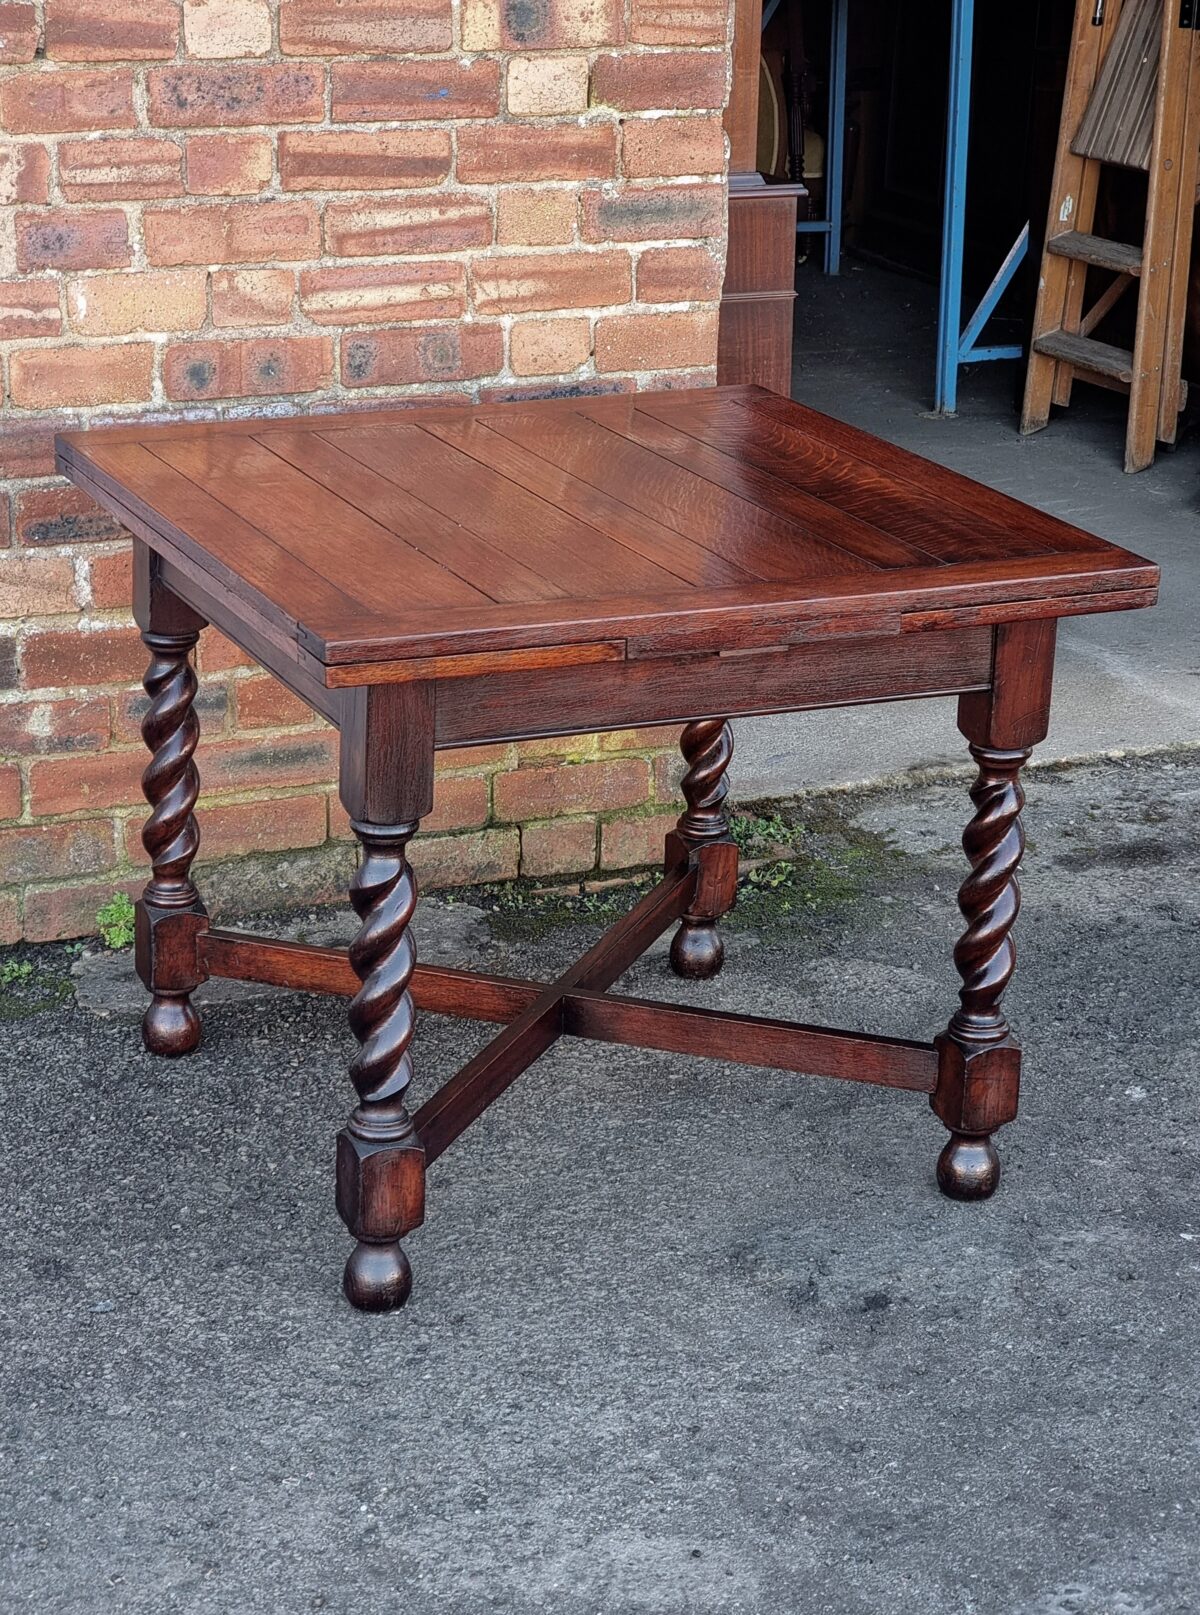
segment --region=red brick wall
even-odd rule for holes
[[[120,528],[52,474],[51,433],[63,423],[329,407],[337,400],[500,396],[569,385],[591,390],[712,381],[723,249],[727,5],[714,0],[254,0],[0,0],[0,940],[83,934],[110,891],[139,884],[140,647],[128,618],[128,553]],[[626,734],[557,745],[449,755],[420,862],[433,882],[626,867],[653,856],[674,779],[659,736]],[[337,737],[212,633],[201,645],[205,857],[245,859],[247,888],[288,898],[324,895],[345,862],[346,822],[332,792]]]

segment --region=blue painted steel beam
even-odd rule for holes
[[[829,98],[825,164],[827,231],[825,246],[824,268],[828,275],[836,276],[840,273],[846,109],[846,70],[848,31],[849,0],[833,0],[829,76]]]
[[[983,331],[1029,250],[1029,226],[1027,222],[964,329],[962,325],[962,292],[973,54],[974,0],[953,0],[938,328],[935,403],[936,412],[949,415],[956,413],[959,370],[963,364],[1022,357],[1022,347],[1008,344],[978,344]]]

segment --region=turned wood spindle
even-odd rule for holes
[[[968,925],[954,949],[955,964],[961,979],[960,1006],[951,1019],[946,1036],[963,1054],[967,1071],[976,1060],[982,1072],[988,1068],[978,1057],[1003,1047],[1006,1053],[1016,1054],[1000,1001],[1015,969],[1016,951],[1011,932],[1021,904],[1017,873],[1024,849],[1024,835],[1020,817],[1025,798],[1018,775],[1031,756],[1029,749],[1005,750],[973,745],[969,749],[980,771],[969,793],[976,810],[963,835],[963,846],[972,867],[959,891],[959,907]],[[1000,1164],[989,1130],[952,1130],[938,1162],[938,1180],[943,1192],[957,1199],[986,1198],[999,1184]],[[999,1067],[1003,1084],[1015,1080],[1015,1060],[1004,1059]]]
[[[423,1157],[404,1098],[412,1076],[410,1045],[415,1024],[409,985],[415,965],[415,950],[409,927],[416,904],[416,883],[407,858],[407,844],[417,829],[416,822],[382,826],[353,822],[353,828],[362,846],[362,857],[349,892],[361,925],[348,953],[361,985],[349,1008],[349,1021],[360,1047],[349,1071],[360,1100],[339,1140],[339,1209],[358,1242],[346,1265],[344,1285],[348,1299],[364,1310],[386,1310],[403,1304],[411,1288],[411,1268],[398,1236],[420,1221],[419,1204],[413,1221],[413,1173],[402,1170],[399,1179],[388,1179],[388,1164],[400,1153],[418,1158],[423,1180]],[[373,1161],[382,1175],[372,1175]]]
[[[172,633],[143,632],[142,638],[152,656],[142,684],[150,699],[140,730],[152,756],[142,775],[143,792],[152,810],[142,830],[142,841],[152,865],[152,875],[143,892],[143,904],[153,921],[165,911],[204,912],[189,871],[199,848],[199,832],[194,813],[200,781],[193,758],[199,739],[199,723],[194,704],[198,684],[190,657],[199,637],[197,630]],[[142,1022],[145,1045],[154,1053],[177,1054],[190,1051],[199,1042],[200,1024],[188,991],[169,989],[156,979],[152,987],[152,1001]]]
[[[729,789],[727,775],[734,748],[732,729],[726,719],[701,719],[685,725],[679,742],[687,767],[681,784],[686,806],[676,825],[676,835],[690,851],[731,839],[728,819],[724,805]],[[718,973],[724,960],[724,946],[716,922],[720,915],[712,913],[706,905],[697,904],[684,915],[671,944],[670,959],[676,974],[693,979],[706,979]]]

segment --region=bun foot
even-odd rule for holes
[[[986,1199],[994,1193],[1000,1181],[1000,1160],[990,1135],[974,1136],[952,1133],[937,1161],[937,1180],[942,1193],[949,1198],[962,1201]]]
[[[409,1297],[412,1284],[411,1266],[400,1244],[371,1244],[359,1241],[346,1264],[343,1282],[344,1293],[349,1302],[360,1311],[383,1312],[401,1308]]]
[[[711,978],[719,972],[724,960],[724,945],[719,930],[712,923],[692,924],[685,920],[681,924],[672,941],[670,952],[670,962],[673,970],[680,977],[699,980]]]
[[[142,1025],[144,1045],[149,1052],[163,1056],[178,1056],[192,1052],[201,1041],[201,1025],[199,1017],[187,996],[173,997],[156,994],[144,1016]]]

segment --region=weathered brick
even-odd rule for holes
[[[357,190],[439,185],[449,175],[451,160],[450,134],[445,128],[367,133],[284,133],[280,138],[280,178],[284,190]]]
[[[312,723],[316,716],[306,704],[271,676],[240,680],[234,686],[238,727],[245,729],[280,728]]]
[[[656,53],[629,52],[598,57],[592,69],[592,99],[595,104],[608,105],[627,111],[722,109],[726,95],[726,67],[724,51],[679,51]]]
[[[311,733],[218,742],[204,746],[204,781],[206,790],[213,791],[320,784],[329,781],[336,767],[336,734]],[[143,801],[140,780],[146,756],[140,747],[60,760],[35,761],[30,768],[31,807],[34,814],[47,815],[134,805]]]
[[[267,269],[263,270],[221,270],[212,275],[212,319],[215,326],[225,328],[286,323],[290,320],[295,289],[295,277],[292,271]]]
[[[588,103],[588,59],[584,56],[539,56],[514,56],[507,63],[506,88],[507,109],[511,115],[544,116],[584,111]]]
[[[385,200],[368,198],[350,203],[328,203],[325,212],[326,252],[337,257],[402,255],[407,253],[456,251],[491,243],[493,226],[490,206],[486,197],[470,193],[440,192],[435,195],[399,193]]]
[[[631,297],[631,261],[626,251],[586,252],[576,251],[476,260],[472,266],[473,302],[478,312],[514,313],[621,304]]]
[[[16,891],[0,892],[0,945],[8,946],[15,944],[21,940],[24,933],[19,895]]]
[[[604,316],[597,321],[595,350],[597,371],[617,371],[659,370],[716,364],[717,316],[715,311],[687,311],[658,314]]]
[[[570,244],[575,238],[578,209],[578,191],[573,187],[560,186],[514,187],[505,186],[497,194],[497,243],[504,246],[530,246]]]
[[[519,866],[519,831],[515,827],[441,836],[418,836],[410,846],[410,856],[420,889],[426,890],[475,884],[516,878]]]
[[[490,375],[502,367],[503,343],[500,325],[461,322],[451,325],[438,325],[384,332],[377,335],[348,335],[343,339],[342,380],[348,386],[404,385],[433,382],[456,382]]]
[[[726,42],[729,8],[724,0],[689,0],[681,6],[676,0],[632,0],[629,37],[632,41],[653,45],[717,45]]]
[[[259,193],[270,184],[273,172],[272,142],[268,136],[256,134],[239,135],[218,134],[191,136],[186,140],[186,188],[192,195],[239,195]]]
[[[526,376],[560,375],[575,370],[587,362],[591,352],[590,324],[588,320],[567,318],[516,321],[512,327],[510,337],[510,356],[513,373]]]
[[[15,406],[34,409],[147,401],[151,396],[154,350],[150,343],[131,343],[112,347],[19,349],[10,356],[10,396]]]
[[[69,207],[30,213],[18,213],[16,221],[17,264],[21,270],[115,268],[126,267],[132,258],[126,215],[120,210],[80,211]]]
[[[520,871],[523,876],[543,876],[584,872],[596,867],[596,820],[590,817],[557,819],[521,826],[521,858]]]
[[[656,186],[593,187],[584,192],[583,237],[591,241],[639,241],[661,239],[720,237],[724,229],[725,195],[723,186],[679,184]]]
[[[0,554],[0,618],[20,618],[70,612],[77,609],[73,564],[69,557],[14,551]]]
[[[137,121],[133,103],[133,76],[131,70],[64,71],[49,67],[10,77],[0,84],[0,126],[7,134],[39,134],[59,132],[85,132],[136,128]]]
[[[508,50],[539,49],[568,49],[621,43],[624,35],[624,0],[537,0],[472,0],[464,9],[463,30],[464,48],[474,50],[502,48]]]
[[[200,58],[232,58],[264,55],[270,51],[272,38],[271,0],[183,0],[184,37],[187,55]]]
[[[489,811],[489,791],[487,778],[480,776],[447,776],[439,771],[435,780],[433,809],[420,821],[422,836],[453,830],[475,829],[486,824]],[[335,794],[330,799],[330,834],[337,839],[350,839],[353,835],[348,815]]]
[[[280,49],[286,54],[298,55],[321,54],[332,55],[430,52],[448,49],[451,43],[451,0],[282,0],[280,11]]]
[[[202,858],[216,860],[251,853],[271,852],[319,845],[327,839],[326,796],[311,794],[300,796],[262,799],[237,803],[201,805],[197,811]],[[141,839],[143,818],[135,814],[124,823],[126,858],[137,863],[145,857]]]
[[[633,757],[544,768],[522,768],[495,776],[493,784],[495,817],[508,822],[545,818],[553,814],[634,807],[648,800],[650,781],[649,765],[642,759]]]
[[[7,65],[29,63],[34,59],[39,43],[39,29],[34,5],[27,0],[5,0],[0,5],[0,64]]]
[[[721,174],[725,166],[725,142],[722,120],[717,116],[696,115],[687,116],[627,119],[622,126],[622,167],[626,178],[664,178],[678,175]]]
[[[150,122],[161,127],[224,127],[320,121],[324,114],[324,69],[316,65],[286,64],[256,64],[233,66],[183,66],[153,69],[147,74]]]
[[[175,332],[197,329],[205,320],[207,309],[206,273],[201,270],[161,270],[90,276],[71,280],[68,287],[67,304],[71,327],[86,336],[125,335],[135,332]]]
[[[26,689],[65,688],[87,685],[126,683],[141,678],[148,658],[136,629],[104,629],[85,633],[75,630],[28,633],[22,645],[23,685]]]
[[[194,706],[200,724],[202,744],[206,752],[213,738],[226,730],[230,701],[227,683],[204,678],[200,683]],[[143,743],[142,724],[150,702],[141,688],[117,692],[112,699],[113,744],[138,746]]]
[[[162,267],[195,264],[227,265],[312,258],[320,255],[320,233],[317,209],[307,200],[263,201],[245,203],[195,204],[187,207],[148,209],[142,221],[149,263]]]
[[[58,941],[96,933],[96,912],[110,900],[116,890],[136,898],[145,882],[144,874],[133,878],[112,876],[107,882],[72,883],[68,885],[27,889],[23,898],[23,935],[31,942]]]
[[[117,138],[96,141],[63,141],[59,148],[59,176],[63,195],[70,201],[145,199],[179,196],[183,193],[181,152],[172,141],[160,138]]]
[[[97,751],[108,744],[111,728],[108,701],[101,696],[61,700],[27,701],[0,704],[0,755],[28,757],[68,752]]]
[[[674,827],[677,817],[673,814],[653,814],[625,819],[615,819],[602,824],[600,862],[603,869],[623,869],[662,864],[665,837]]]
[[[22,785],[20,771],[16,764],[0,764],[0,820],[14,820],[19,818],[22,811]]]
[[[0,420],[0,476],[15,477],[34,477],[51,475],[55,470],[54,447],[54,430],[63,428],[64,422],[26,422]]]
[[[15,518],[17,542],[30,546],[73,544],[114,540],[122,533],[119,523],[81,490],[69,484],[60,483],[53,486],[29,489],[18,495]]]
[[[566,397],[579,398],[609,396],[637,390],[632,378],[616,376],[595,379],[543,380],[517,385],[507,380],[482,386],[480,390],[480,402],[487,403],[546,400]],[[713,379],[708,376],[706,384],[711,385]],[[668,385],[665,379],[661,384]]]
[[[679,743],[680,725],[658,725],[643,728],[608,731],[598,736],[600,748],[605,751],[649,751],[664,747],[674,748]]]
[[[163,389],[168,398],[184,400],[280,395],[315,391],[328,383],[332,375],[332,339],[314,336],[283,336],[233,340],[174,343],[167,345],[163,361]]]
[[[45,0],[45,54],[52,59],[86,62],[168,59],[175,55],[179,32],[180,15],[177,0]]]
[[[506,124],[471,125],[458,131],[458,179],[469,184],[513,180],[521,182],[552,179],[610,178],[616,170],[616,128],[608,123],[584,125],[569,123],[551,126],[530,126]]]
[[[17,649],[17,638],[15,634],[7,633],[0,633],[0,690],[11,690],[16,688],[20,682]]]
[[[514,754],[511,746],[505,743],[445,749],[437,753],[437,765],[439,772],[479,770],[490,771],[500,764],[510,763]]]
[[[53,279],[23,279],[0,282],[0,340],[58,335],[61,329],[60,299],[58,283]]]
[[[360,61],[336,63],[331,67],[332,115],[335,121],[352,122],[479,118],[496,116],[500,109],[500,64],[482,59],[471,61],[445,59],[436,61]]]
[[[49,199],[50,155],[47,146],[33,142],[13,142],[0,140],[0,207],[16,203],[29,204],[46,204]]]
[[[716,255],[706,247],[666,247],[647,249],[639,255],[636,271],[637,298],[643,302],[670,302],[713,300],[719,298],[723,275],[722,264]]]
[[[113,825],[108,819],[50,825],[15,826],[0,830],[0,885],[96,873],[112,866],[114,862]]]
[[[127,545],[118,552],[94,556],[90,559],[88,578],[93,607],[97,609],[128,609],[132,598],[132,553]]]
[[[300,305],[307,317],[320,324],[350,325],[374,322],[452,317],[461,313],[465,305],[463,266],[453,263],[427,262],[399,263],[377,266],[354,266],[302,271],[300,278]]]
[[[198,648],[197,661],[203,673],[208,674],[256,666],[254,659],[216,629],[208,628],[202,632]]]

